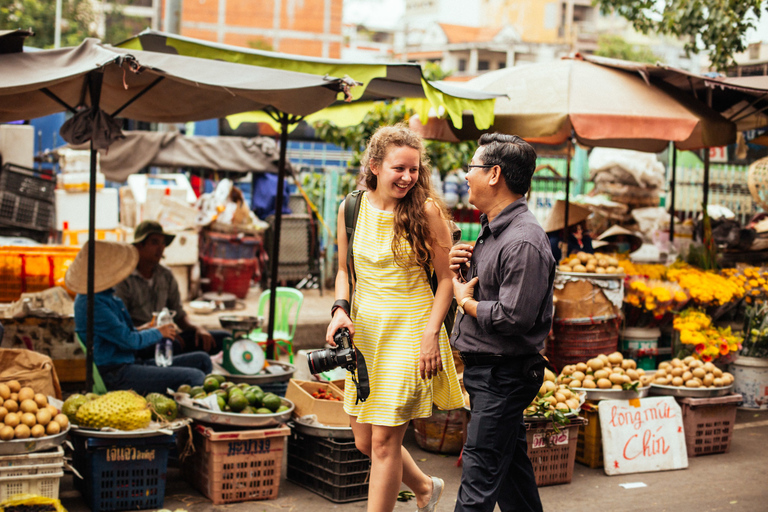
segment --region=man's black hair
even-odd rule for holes
[[[528,192],[536,165],[536,152],[531,145],[518,136],[498,133],[485,133],[478,140],[478,145],[485,148],[482,157],[483,163],[489,165],[499,165],[507,187],[513,192],[520,195],[524,195]]]

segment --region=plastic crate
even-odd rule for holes
[[[24,228],[13,226],[0,225],[0,236],[11,238],[28,238],[42,244],[48,243],[51,233],[51,229],[45,229],[41,230]]]
[[[308,435],[293,431],[289,440],[289,450],[287,479],[333,502],[342,503],[367,499],[371,460],[357,449],[354,440],[343,441]]]
[[[17,455],[0,456],[0,502],[19,493],[34,494],[58,500],[60,480],[63,476],[64,454],[62,447],[58,447],[51,451]]]
[[[237,234],[219,233],[205,230],[201,233],[199,245],[199,253],[201,257],[231,260],[246,259],[256,259],[261,248],[261,239],[256,237],[248,236],[241,236]]]
[[[18,300],[22,293],[42,291],[55,286],[65,286],[64,279],[67,270],[79,251],[79,247],[61,246],[7,246],[0,248],[0,302],[12,302]]]
[[[527,433],[528,455],[531,461],[538,486],[543,486],[570,483],[572,478],[577,445],[578,429],[581,424],[587,421],[583,418],[578,417],[570,420],[570,424],[559,428],[559,433],[554,430],[551,422],[526,423]]]
[[[74,467],[83,478],[75,478],[75,487],[79,490],[92,512],[154,509],[162,508],[165,494],[168,455],[170,450],[175,444],[176,436],[161,435],[156,437],[123,439],[119,438],[93,438],[77,436],[70,436],[74,446],[73,459]]]
[[[0,224],[38,230],[46,230],[53,227],[55,212],[54,204],[5,191],[0,191]]]
[[[285,397],[287,391],[288,385],[288,380],[280,382],[275,382],[260,384],[261,389],[266,393],[272,393],[276,395],[281,397]]]
[[[290,433],[290,429],[286,427],[268,429],[215,432],[212,428],[198,425],[193,430],[194,453],[182,461],[182,471],[184,476],[195,488],[212,501],[214,505],[229,503],[270,499],[276,499],[278,495],[285,440]]]
[[[677,399],[682,409],[683,420],[687,452],[689,457],[710,454],[725,453],[729,451],[736,418],[737,407],[743,402],[743,396],[738,394],[709,398],[681,398]]]
[[[587,420],[587,423],[580,425],[578,431],[578,435],[576,455],[575,461],[592,468],[599,468],[604,466],[603,457],[602,436],[599,418],[599,413],[595,410],[586,410],[582,409],[580,415]]]
[[[257,271],[258,263],[258,259],[242,260],[230,260],[214,258],[206,258],[201,258],[203,264],[201,274],[210,281],[202,287],[205,291],[222,292],[227,292],[235,295],[239,298],[244,299],[249,291],[252,277]]]
[[[53,174],[36,171],[35,170],[9,163],[4,165],[0,171],[0,191],[4,191],[37,200],[53,203],[54,199],[54,191],[56,187],[56,181]]]

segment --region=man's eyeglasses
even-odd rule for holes
[[[492,164],[473,164],[469,163],[471,164],[467,164],[467,170],[469,171],[473,168],[490,168],[495,167],[495,164],[491,165]]]

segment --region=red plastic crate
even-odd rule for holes
[[[681,398],[677,399],[682,411],[687,453],[689,457],[729,452],[736,416],[737,407],[744,401],[741,394],[734,394],[719,397],[707,398]]]
[[[275,499],[278,495],[282,464],[286,437],[291,433],[288,427],[253,430],[227,431],[216,432],[212,428],[197,424],[193,430],[194,454],[182,461],[182,470],[185,478],[216,505],[236,502]]]
[[[550,421],[534,422],[526,423],[528,448],[528,456],[532,463],[537,485],[541,487],[551,485],[570,483],[572,479],[577,447],[578,433],[579,426],[588,422],[583,417],[572,418],[569,424],[559,428],[559,433],[555,431]]]
[[[247,259],[231,260],[215,258],[208,258],[201,258],[203,264],[202,275],[210,281],[202,287],[205,291],[222,292],[227,292],[235,295],[239,298],[244,299],[249,291],[252,278],[257,271],[259,259]]]

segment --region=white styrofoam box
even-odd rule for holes
[[[189,275],[190,265],[168,265],[166,264],[173,274],[177,282],[180,294],[181,301],[186,302],[189,295]]]
[[[27,125],[1,124],[0,127],[0,158],[3,164],[10,163],[25,167],[30,169],[34,167],[34,126]]]
[[[90,173],[90,150],[76,150],[68,148],[57,149],[59,167],[62,173]],[[97,151],[96,156],[97,172],[99,171],[100,155]]]
[[[55,192],[56,222],[56,230],[62,231],[64,222],[68,222],[69,230],[83,230],[88,229],[89,211],[89,192],[68,192],[57,188]],[[118,191],[114,188],[105,188],[96,192],[95,229],[110,230],[119,228],[118,215]]]
[[[90,174],[89,170],[84,172],[75,172],[61,173],[57,175],[57,187],[65,190],[69,192],[88,191],[90,186]],[[105,176],[101,172],[97,172],[97,190],[103,188],[105,183]]]
[[[148,187],[146,191],[146,199],[141,208],[141,220],[159,220],[163,211],[163,199],[171,198],[177,201],[184,202],[186,199],[186,192],[183,188],[155,187]]]
[[[170,245],[165,248],[162,263],[167,266],[190,265],[197,263],[198,257],[198,251],[199,235],[196,231],[190,230],[175,232],[164,229],[164,231],[174,233],[176,236]],[[126,229],[126,243],[132,243],[134,238],[133,234],[135,230]]]

